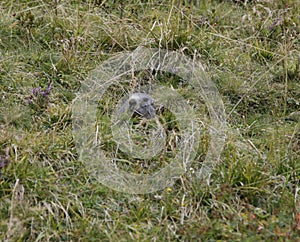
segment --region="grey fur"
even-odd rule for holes
[[[130,113],[134,113],[146,118],[149,119],[153,118],[156,114],[154,103],[154,101],[150,95],[143,93],[133,93],[129,98],[123,105],[118,112],[120,114],[125,113],[123,112]]]

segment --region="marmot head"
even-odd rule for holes
[[[133,113],[135,114],[146,118],[149,119],[153,118],[156,114],[154,103],[154,101],[150,95],[143,93],[133,93],[129,98],[124,104],[120,110],[119,113],[128,112]]]

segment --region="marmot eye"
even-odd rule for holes
[[[150,100],[148,98],[144,97],[143,100],[143,102],[148,102]]]

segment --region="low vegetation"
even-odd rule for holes
[[[300,234],[300,209],[299,190],[300,168],[300,4],[292,0],[273,1],[269,0],[238,1],[224,0],[194,1],[124,1],[68,0],[38,1],[21,0],[17,1],[1,1],[0,6],[0,206],[0,241],[298,241]],[[201,135],[201,144],[191,169],[179,178],[173,185],[155,193],[135,195],[114,191],[99,183],[79,158],[72,131],[72,102],[85,79],[99,64],[120,52],[134,50],[140,46],[173,50],[203,63],[208,74],[217,87],[224,102],[227,118],[227,136],[220,162],[212,172],[209,184],[199,182],[194,172],[203,162],[210,141],[208,131]],[[117,86],[111,88],[105,99],[99,100],[98,117],[102,122],[101,133],[106,139],[104,146],[107,153],[112,153],[116,146],[110,139],[110,116],[105,113],[114,107],[125,90],[131,91],[129,83],[124,90]],[[171,162],[176,145],[169,134],[167,152],[158,161],[125,163],[123,168],[135,172],[149,172]],[[204,106],[175,75],[162,74],[158,79],[166,85],[171,85],[195,106]],[[150,73],[137,73],[138,78],[148,81]],[[166,109],[166,114],[160,116],[161,120],[175,119]],[[169,130],[177,129],[175,123]]]

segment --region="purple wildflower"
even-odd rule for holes
[[[52,88],[52,83],[50,83],[46,89],[42,92],[43,97],[47,97],[50,93]]]
[[[52,88],[52,84],[51,82],[45,90],[42,90],[40,86],[36,87],[38,88],[33,88],[32,91],[33,95],[36,96],[43,96],[45,99],[50,93]]]
[[[29,98],[27,100],[27,104],[29,105],[33,103],[31,102],[33,102],[31,98]]]
[[[41,87],[40,86],[36,88],[33,88],[32,92],[34,96],[37,96],[41,94]]]
[[[34,108],[44,108],[47,106],[49,99],[49,97],[48,97],[51,92],[52,87],[52,83],[50,83],[46,89],[43,89],[39,86],[35,88],[32,89],[32,94],[27,100],[27,104],[30,105],[37,106]]]

